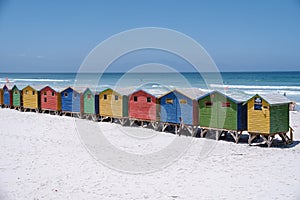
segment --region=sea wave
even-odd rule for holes
[[[10,82],[71,82],[70,80],[54,79],[10,79],[8,78],[9,83]],[[0,82],[4,83],[8,82],[7,81],[6,79],[0,79]]]
[[[269,86],[249,85],[228,85],[214,84],[209,85],[214,88],[218,88],[235,89],[260,89],[264,90],[268,89],[273,90],[300,90],[300,86]]]

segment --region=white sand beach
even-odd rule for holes
[[[81,123],[74,123],[74,119],[70,117],[31,113],[24,113],[8,109],[0,109],[0,200],[47,199],[75,200],[80,199],[171,199],[289,199],[300,199],[300,143],[300,115],[298,111],[291,112],[291,126],[295,129],[294,136],[295,143],[287,148],[276,147],[268,148],[260,146],[248,146],[246,138],[237,144],[231,141],[196,138],[163,133],[139,127],[123,127],[118,124],[103,122],[98,123],[86,120],[79,120]],[[119,150],[134,155],[144,155],[156,153],[157,157],[143,157],[145,166],[150,166],[155,162],[160,163],[151,172],[141,171],[134,174],[135,165],[134,156],[125,161],[112,159],[118,159],[111,156],[112,162],[107,156],[107,163],[97,161],[91,151],[87,149],[78,131],[78,124],[88,128],[97,126],[109,142]],[[180,157],[172,158],[170,163],[164,163],[164,158],[161,150],[171,146],[175,154],[181,151]],[[119,169],[109,165],[114,162],[121,165]],[[120,168],[127,166],[131,167],[124,171]],[[210,147],[207,151],[203,151],[203,146]],[[188,144],[185,149],[182,144]],[[155,159],[161,159],[161,163]]]

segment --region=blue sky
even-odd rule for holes
[[[296,71],[300,69],[300,1],[294,0],[237,0],[177,1],[167,0],[161,1],[157,0],[105,1],[60,1],[56,0],[48,1],[34,1],[0,0],[0,72],[76,72],[86,56],[95,46],[112,35],[129,29],[143,27],[160,27],[173,29],[181,32],[193,38],[207,50],[221,71],[279,71],[283,70]]]

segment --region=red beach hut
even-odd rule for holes
[[[53,111],[57,112],[61,111],[61,102],[60,93],[59,91],[54,89],[49,86],[46,86],[40,90],[40,94],[41,108],[43,112],[48,111]]]
[[[155,121],[159,121],[160,116],[159,115],[159,104],[158,97],[165,93],[164,91],[158,90],[150,90],[146,92],[146,90],[138,90],[130,95],[129,100],[129,118],[138,120],[143,121],[151,121],[151,122]]]

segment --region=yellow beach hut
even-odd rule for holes
[[[126,88],[121,88],[116,90],[110,89],[112,88],[107,88],[99,93],[99,112],[101,117],[107,117],[114,118],[118,119],[121,124],[123,125],[127,122],[128,114],[128,96],[133,90],[134,89]]]
[[[35,109],[37,113],[38,111],[39,113],[40,104],[38,103],[40,103],[39,99],[40,97],[38,88],[33,88],[33,87],[29,85],[25,87],[22,90],[23,103],[23,107],[25,111],[29,109],[30,110]]]
[[[277,134],[286,142],[290,140],[286,134],[289,130],[289,104],[292,102],[284,96],[279,94],[256,94],[246,102],[247,104],[248,132],[250,136],[248,141],[250,145],[252,141],[257,135],[263,136],[262,137],[270,148],[271,145],[275,135]]]

